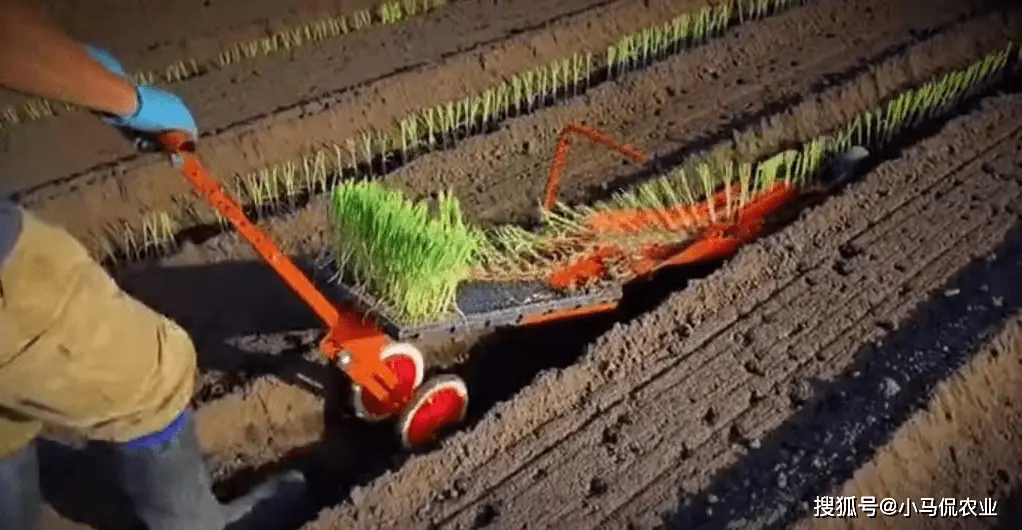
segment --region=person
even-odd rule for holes
[[[37,530],[41,522],[42,497],[40,484],[37,439],[45,425],[73,430],[99,447],[98,454],[110,457],[120,484],[142,522],[151,530],[219,530],[223,528],[271,528],[264,505],[304,498],[305,479],[299,471],[288,472],[262,484],[233,503],[221,504],[212,493],[189,405],[195,385],[196,353],[188,334],[174,322],[124,293],[78,241],[60,227],[46,222],[8,200],[0,200],[0,527],[9,530]],[[155,86],[132,84],[120,63],[103,49],[74,42],[51,19],[17,0],[0,0],[0,87],[90,109],[108,123],[129,134],[154,134],[168,130],[183,130],[197,139],[198,131],[191,112],[180,98]]]

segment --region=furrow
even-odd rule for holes
[[[985,151],[990,142],[996,142],[1017,130],[1022,103],[1018,96],[989,98],[976,114],[956,119],[940,134],[906,150],[900,159],[881,165],[867,181],[805,214],[800,223],[742,251],[724,270],[672,297],[661,309],[615,329],[596,342],[580,365],[540,376],[532,386],[498,407],[470,432],[460,433],[447,441],[441,451],[407,461],[400,473],[401,479],[394,477],[373,487],[360,498],[358,511],[364,515],[367,507],[386,502],[388,513],[376,522],[383,526],[392,517],[417,517],[421,520],[439,520],[469,505],[514,472],[525,473],[534,469],[532,460],[555,449],[568,434],[594,423],[611,407],[637,394],[657,374],[681,372],[670,368],[705,344],[731,330],[736,320],[743,320],[784,286],[798,281],[800,274],[832,259],[841,245],[886,218],[918,194],[956,171],[956,160],[969,159]],[[321,520],[348,523],[355,527],[374,524],[362,517],[356,522],[348,517],[353,507],[341,507]],[[453,481],[459,485],[457,498],[442,500],[425,492],[445,490]],[[431,500],[429,513],[419,511],[426,498]],[[970,147],[975,138],[990,138],[978,147]],[[864,212],[859,205],[870,204]]]
[[[570,460],[555,467],[550,462],[536,462],[537,467],[545,470],[541,484],[532,479],[527,487],[511,485],[480,501],[490,505],[499,505],[498,511],[513,519],[516,513],[536,514],[553,526],[573,529],[597,516],[596,512],[627,504],[631,492],[643,491],[646,478],[657,474],[657,470],[672,474],[689,453],[744,411],[753,395],[760,394],[789,380],[796,369],[814,359],[813,351],[801,356],[797,350],[820,343],[827,344],[852,330],[859,320],[876,309],[870,297],[888,297],[901,281],[892,279],[901,263],[880,263],[863,271],[864,277],[843,275],[831,269],[827,277],[831,284],[820,282],[799,300],[799,305],[819,310],[837,306],[845,309],[827,319],[826,327],[818,333],[801,335],[792,344],[779,343],[760,358],[769,361],[760,385],[747,383],[755,379],[742,364],[742,350],[726,339],[707,364],[682,363],[675,370],[686,375],[683,386],[650,393],[650,386],[636,393],[629,401],[604,413],[609,416],[628,414],[630,425],[617,432],[618,442],[636,457],[634,463],[605,458],[595,435],[577,439],[584,445],[563,444],[559,455],[571,455]],[[965,237],[988,219],[971,220],[946,227],[924,221],[911,226],[925,230],[909,232],[900,242],[919,241],[922,252],[915,252],[910,262],[921,267],[944,255],[957,258],[961,267],[962,252],[949,252],[954,244],[968,244],[972,239]],[[1016,199],[1017,186],[989,187],[987,194],[963,201],[990,182],[974,178],[967,189],[940,202],[947,214],[968,211],[974,203],[990,199],[993,212]],[[785,312],[778,323],[760,323],[758,329],[774,329],[773,339],[787,335],[788,323],[806,322],[798,313]],[[1010,214],[994,217],[995,225],[1006,231],[1015,217]],[[848,289],[857,295],[846,301],[832,299]],[[601,481],[605,486],[593,489],[585,481]],[[593,497],[581,507],[576,500]],[[905,271],[910,279],[918,272],[910,269]],[[456,527],[465,521],[450,521]],[[763,344],[762,337],[753,344]],[[544,507],[554,513],[543,513]]]
[[[470,139],[458,150],[431,154],[387,178],[389,183],[417,194],[427,194],[439,187],[454,189],[470,214],[484,223],[523,222],[534,220],[536,199],[543,194],[555,139],[568,122],[586,122],[619,141],[641,148],[654,162],[639,170],[600,147],[575,138],[562,179],[560,199],[568,203],[590,202],[652,173],[655,166],[668,167],[693,154],[726,141],[777,129],[784,132],[750,142],[741,154],[749,158],[776,151],[782,143],[803,140],[848,121],[852,113],[918,80],[956,67],[1000,45],[1015,34],[1016,21],[1001,14],[978,14],[971,20],[966,14],[988,8],[962,3],[925,13],[900,2],[855,2],[829,2],[758,22],[620,82],[587,92],[585,97],[513,122],[496,134]],[[827,113],[811,108],[822,102],[829,107]],[[864,13],[865,21],[849,16],[851,12]],[[789,62],[779,64],[777,56],[784,55]]]
[[[290,57],[268,58],[255,69],[223,70],[174,86],[189,104],[204,132],[199,146],[204,161],[219,178],[226,180],[288,160],[297,160],[323,144],[361,141],[358,133],[371,128],[389,130],[395,120],[433,106],[477,94],[520,72],[587,50],[602,54],[607,45],[623,35],[669,19],[676,14],[705,5],[694,0],[655,0],[643,6],[617,0],[586,0],[530,2],[470,0],[456,10],[438,12],[420,23],[385,31],[351,35],[343,48],[322,45]],[[173,206],[173,198],[187,195],[187,185],[162,156],[137,156],[118,134],[88,115],[76,114],[24,125],[11,131],[8,150],[19,155],[0,158],[0,170],[12,176],[14,189],[22,190],[23,201],[36,208],[79,190],[98,200],[132,190],[126,198],[135,208],[152,211]],[[40,145],[69,144],[82,137],[90,137],[88,149],[69,148],[57,153],[42,152]],[[76,137],[64,139],[73,128]]]

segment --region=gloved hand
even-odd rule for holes
[[[91,58],[104,66],[109,71],[123,77],[128,77],[120,62],[113,57],[109,52],[104,49],[90,45],[86,45],[85,49]]]
[[[193,140],[198,136],[197,126],[191,113],[179,97],[152,85],[135,85],[138,96],[138,107],[135,113],[130,116],[105,116],[104,121],[118,128],[134,141],[139,148],[150,147],[141,145],[140,140],[151,140],[151,136],[169,130],[177,130],[187,132]],[[123,66],[105,50],[94,46],[85,46],[87,53],[109,71],[127,79]]]

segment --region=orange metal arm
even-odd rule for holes
[[[340,313],[333,305],[277,246],[263,230],[249,220],[242,209],[226,192],[221,185],[210,176],[194,153],[186,136],[175,133],[169,133],[161,136],[161,144],[167,151],[180,157],[180,168],[184,176],[215,210],[226,218],[274,270],[311,308],[327,327],[333,327],[341,318]]]
[[[158,140],[162,149],[179,158],[179,166],[184,176],[212,207],[228,220],[277,274],[316,314],[329,330],[321,344],[321,351],[334,362],[344,351],[349,355],[341,359],[343,368],[353,380],[383,402],[390,399],[392,390],[398,383],[397,377],[379,360],[379,353],[388,341],[386,335],[354,311],[339,311],[315,286],[309,279],[278,247],[270,237],[247,217],[241,207],[233,200],[219,183],[209,175],[194,152],[194,144],[187,135],[175,132],[160,135]]]
[[[755,198],[743,207],[733,221],[719,224],[711,224],[704,211],[700,220],[705,226],[693,239],[679,244],[653,244],[631,254],[612,244],[599,247],[573,261],[554,270],[548,278],[548,284],[555,289],[567,289],[598,280],[607,273],[609,263],[615,260],[624,260],[634,278],[643,278],[662,268],[699,263],[730,257],[742,246],[757,238],[765,231],[768,218],[790,204],[800,193],[797,187],[781,182]],[[623,211],[621,217],[645,213],[637,211]],[[724,192],[720,191],[715,199],[720,200]]]
[[[767,219],[791,203],[800,194],[797,187],[781,182],[755,199],[743,208],[733,223],[713,227],[700,238],[679,252],[656,264],[652,270],[682,265],[692,264],[730,257],[741,247],[759,237],[767,227]]]
[[[640,164],[645,162],[646,156],[641,150],[626,144],[620,144],[609,137],[593,129],[578,124],[570,123],[562,130],[555,148],[554,159],[549,172],[543,205],[545,209],[549,210],[553,208],[558,194],[562,171],[565,164],[569,147],[570,134],[578,134],[595,143],[609,147],[635,163]]]

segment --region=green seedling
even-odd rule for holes
[[[462,123],[474,124],[473,111],[464,109],[478,108],[480,128],[489,127],[508,116],[512,108],[522,109],[521,98],[528,102],[524,107],[531,111],[542,102],[553,101],[555,93],[566,95],[564,81],[574,59],[564,58],[545,67],[529,70],[518,76],[524,96],[512,100],[512,81],[504,82],[475,96],[456,100],[423,110],[400,121],[405,125],[391,128],[389,132],[370,130],[360,132],[362,156],[372,172],[372,158],[376,151],[382,149],[381,154],[388,154],[393,146],[399,146],[407,163],[410,146],[416,154],[446,146],[449,134],[452,141]],[[854,128],[834,137],[845,143],[855,137],[856,143],[863,144],[881,131],[892,138],[907,121],[919,121],[942,112],[970,90],[975,90],[977,82],[1001,70],[1015,55],[1015,47],[1006,52],[992,57],[964,72],[959,72],[924,92],[904,99],[888,112],[884,109],[875,109],[858,116]],[[738,22],[738,8],[725,6],[715,8],[704,8],[694,13],[684,13],[672,18],[664,27],[672,46],[682,47],[693,44],[700,39],[690,37],[704,34],[709,20],[722,20],[727,16],[729,24]],[[585,57],[587,88],[593,75],[602,69],[612,73],[623,68],[640,55],[640,47],[635,44],[656,34],[650,28],[622,38],[617,44],[608,47],[605,64],[593,67],[594,55],[588,52]],[[279,186],[249,184],[245,187],[253,206],[264,212],[267,204],[277,204],[280,198],[271,194],[279,192]],[[744,20],[754,20],[806,1],[783,2],[776,0],[758,0],[755,6],[749,3]],[[355,139],[346,139],[343,144],[348,150],[348,162],[351,176],[361,178]],[[317,173],[321,189],[327,190],[327,171]],[[802,165],[807,169],[799,172],[799,180],[818,163],[811,160]],[[827,148],[814,148],[812,159],[819,160],[826,154]],[[330,175],[337,175],[341,168],[339,159]],[[923,113],[910,111],[912,105],[927,109]],[[693,165],[690,175],[700,175]],[[554,72],[558,72],[556,84],[552,82]],[[15,118],[6,113],[5,122]],[[342,23],[332,19],[337,27]]]
[[[213,70],[226,68],[245,60],[250,60],[271,55],[345,35],[349,32],[346,15],[331,15],[311,22],[282,29],[266,37],[233,44],[217,52],[214,58],[207,60],[192,58],[178,61],[161,69],[129,74],[136,84],[153,84],[157,78],[167,83],[177,83],[203,75]],[[447,2],[424,0],[417,4],[415,0],[406,0],[402,2],[390,1],[381,4],[374,10],[361,10],[354,15],[355,29],[364,29],[373,25],[373,13],[377,13],[377,19],[381,25],[397,24],[416,14],[422,14],[442,7]],[[25,102],[20,108],[8,107],[0,111],[8,125],[13,125],[26,121],[33,121],[55,116],[56,112],[46,112],[44,106],[52,106],[58,103],[37,99]],[[67,105],[65,111],[78,110]],[[12,114],[19,117],[15,120],[7,118]]]
[[[343,270],[355,283],[368,289],[392,310],[411,319],[429,317],[450,309],[455,300],[457,285],[467,277],[479,241],[478,234],[469,228],[463,220],[458,201],[449,194],[440,194],[433,209],[425,200],[414,204],[398,193],[369,182],[344,182],[335,187],[331,197],[331,224],[334,236],[334,254]]]

